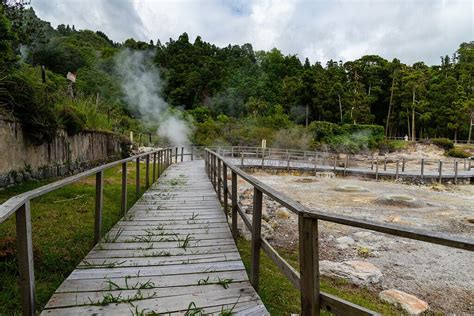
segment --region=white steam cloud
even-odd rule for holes
[[[157,134],[166,139],[172,146],[185,145],[190,144],[189,140],[192,130],[189,122],[185,120],[181,111],[170,108],[166,101],[161,97],[163,84],[158,70],[152,61],[153,51],[134,51],[126,49],[119,53],[116,59],[116,69],[119,74],[126,100],[131,110],[138,115],[142,122],[150,126],[158,126]]]

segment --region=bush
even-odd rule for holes
[[[454,148],[454,142],[446,138],[436,138],[431,141],[434,145],[435,145],[446,150],[449,150]]]
[[[68,134],[69,135],[73,135],[78,133],[84,130],[86,126],[86,120],[84,116],[76,112],[73,108],[69,107],[64,107],[59,113],[59,117],[60,121],[64,126]]]
[[[404,149],[406,148],[407,144],[407,142],[402,140],[401,141],[397,140],[393,141],[394,140],[383,140],[378,143],[378,146],[380,153],[389,153]]]
[[[448,150],[446,154],[449,156],[459,158],[468,158],[472,155],[470,153],[460,148],[452,148]]]
[[[330,122],[322,121],[314,121],[309,124],[308,128],[309,130],[313,135],[315,141],[321,141],[329,137],[330,137],[340,133],[339,132],[340,127],[336,124]]]

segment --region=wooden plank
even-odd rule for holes
[[[104,174],[103,171],[99,171],[101,172],[96,173],[95,186],[96,187],[95,192],[95,214],[94,237],[94,245],[101,239],[102,223],[103,199]]]
[[[335,315],[340,316],[350,315],[359,316],[380,315],[380,314],[360,306],[340,298],[329,294],[324,292],[320,292],[320,298],[321,308],[330,312]]]
[[[320,284],[319,273],[319,258],[318,235],[318,227],[317,220],[305,218],[301,215],[299,217],[299,252],[300,274],[301,315],[320,315],[320,292],[319,288]]]
[[[18,264],[22,314],[25,315],[36,315],[35,292],[35,287],[34,266],[33,255],[32,232],[31,221],[30,202],[28,201],[21,207],[20,207],[16,213],[17,248],[17,256]]]
[[[255,188],[254,187],[253,202],[253,208],[252,227],[251,234],[252,232],[251,249],[251,259],[250,280],[252,284],[256,291],[258,291],[259,285],[259,276],[260,258],[261,236],[261,229],[262,207],[262,203],[263,199],[262,192]]]
[[[276,250],[264,239],[262,237],[261,244],[261,248],[267,255],[275,264],[296,289],[300,290],[300,277],[298,272],[280,256]]]

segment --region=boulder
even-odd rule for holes
[[[375,284],[381,281],[382,275],[381,271],[376,266],[369,262],[365,261],[356,261],[358,260],[340,262],[336,262],[325,260],[321,260],[319,266],[321,274],[332,277],[342,278],[347,280],[352,283],[358,285],[366,286],[371,284]]]
[[[425,301],[421,300],[415,296],[395,289],[391,289],[389,290],[385,290],[379,293],[379,298],[384,301],[391,304],[395,305],[401,308],[409,314],[412,315],[418,315],[422,313],[428,309],[429,305]]]

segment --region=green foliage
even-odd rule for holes
[[[5,100],[6,107],[19,119],[22,126],[23,131],[28,139],[34,144],[40,144],[44,142],[51,142],[55,136],[58,125],[55,111],[49,104],[48,90],[54,85],[46,85],[37,82],[34,77],[34,70],[28,67],[24,67],[13,72],[7,79],[5,83],[8,94]]]
[[[73,135],[78,133],[84,130],[86,123],[85,117],[80,113],[76,112],[75,108],[69,107],[65,107],[59,111],[59,120],[66,130],[69,135]]]
[[[322,121],[313,121],[308,127],[309,131],[313,134],[314,140],[319,142],[327,138],[339,133],[339,125],[330,122]]]
[[[409,142],[407,142],[403,140],[383,140],[378,143],[378,146],[381,153],[389,153],[402,150],[406,148],[408,143]]]
[[[446,155],[453,157],[460,158],[468,158],[472,155],[470,153],[460,148],[455,147],[450,149],[446,152]]]
[[[446,138],[436,138],[431,140],[432,143],[437,146],[444,149],[445,150],[449,150],[454,148],[454,142]]]

